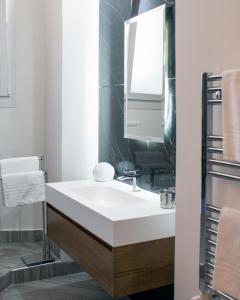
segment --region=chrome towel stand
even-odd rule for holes
[[[213,134],[213,106],[222,104],[222,88],[221,83],[222,79],[222,75],[214,75],[207,73],[203,73],[202,77],[202,139],[202,213],[201,240],[201,253],[204,253],[204,259],[200,266],[200,276],[204,283],[204,288],[202,288],[203,292],[207,291],[210,295],[220,297],[219,299],[236,300],[220,291],[216,291],[213,287],[212,283],[215,260],[215,256],[217,232],[219,220],[219,216],[221,212],[221,208],[210,204],[211,199],[207,199],[208,191],[212,186],[211,181],[211,177],[216,177],[228,180],[240,181],[240,176],[213,170],[213,166],[233,168],[240,170],[240,164],[238,163],[212,158],[213,154],[223,155],[223,148],[212,146],[213,142],[223,143],[223,136]]]
[[[51,255],[50,247],[47,235],[47,205],[46,201],[42,201],[42,222],[43,226],[42,235],[42,244],[43,242],[42,248],[42,252],[40,253],[22,256],[21,258],[24,264],[29,267],[32,266],[40,265],[52,262],[54,261],[54,259]],[[41,170],[45,169],[43,167],[43,157],[38,157],[39,161],[39,169]],[[49,182],[48,181],[47,176],[47,172],[43,171],[45,179],[45,183]],[[2,180],[2,177],[0,177],[0,180]]]

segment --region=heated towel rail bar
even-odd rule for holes
[[[21,257],[23,262],[26,266],[33,266],[40,265],[52,262],[55,260],[52,256],[51,258],[50,248],[47,235],[47,205],[46,201],[42,201],[42,221],[43,227],[42,234],[43,244],[42,249],[42,253],[31,255],[25,255]],[[39,158],[38,156],[39,164],[39,169],[41,170],[45,169],[43,167],[43,163],[44,157],[40,156]],[[47,172],[43,171],[43,173],[45,177],[45,182],[47,182],[48,181],[47,176]],[[0,175],[0,181],[2,181],[2,177]]]
[[[41,157],[38,157],[39,162],[40,160],[39,169],[42,170],[43,170],[43,159],[45,158]],[[45,172],[43,172],[46,177],[47,173]],[[2,178],[0,175],[0,180],[1,182]]]
[[[216,177],[225,180],[229,180],[240,181],[240,176],[229,173],[229,169],[233,169],[240,170],[240,164],[233,162],[222,160],[223,148],[220,146],[217,147],[211,143],[221,144],[223,141],[223,136],[213,134],[213,109],[215,105],[222,105],[222,87],[221,83],[222,79],[222,75],[214,75],[207,73],[202,73],[202,106],[203,110],[202,121],[202,133],[203,137],[202,144],[202,223],[204,224],[201,229],[201,262],[200,271],[201,282],[204,282],[203,292],[207,291],[211,296],[227,300],[236,300],[220,291],[214,289],[212,284],[215,261],[215,257],[216,241],[218,230],[219,216],[222,208],[211,205],[209,198],[207,200],[208,190],[212,186],[206,183],[212,177]],[[228,168],[228,172],[224,171],[215,171],[212,167],[217,166],[220,168]]]

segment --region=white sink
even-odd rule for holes
[[[105,183],[101,183],[89,180],[82,180],[80,181],[52,183],[46,185],[46,198],[48,203],[67,216],[91,232],[110,245],[114,247],[170,237],[175,236],[175,209],[163,210],[160,206],[160,198],[158,194],[153,193],[143,190],[134,193],[131,186],[121,182],[115,181]]]
[[[95,204],[101,207],[109,208],[114,207],[112,208],[131,207],[135,207],[139,205],[146,205],[149,203],[144,199],[142,199],[136,196],[134,193],[130,194],[124,191],[122,191],[110,186],[97,186],[93,185],[95,186],[91,186],[79,188],[72,188],[71,191],[76,194],[89,200],[90,202]]]

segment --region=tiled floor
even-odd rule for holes
[[[26,282],[22,284],[14,285],[0,293],[0,300],[76,300],[111,300],[112,298],[105,292],[101,288],[88,274],[82,272],[76,274],[57,277],[29,282],[33,270],[31,270],[29,274],[22,273],[11,275],[15,283]],[[35,243],[29,242],[27,243],[15,243],[1,244],[0,249],[0,279],[6,277],[10,270],[17,269],[25,267],[21,260],[21,255],[37,253],[41,250],[41,243]],[[118,298],[124,300],[155,300],[173,300],[173,287],[162,288],[151,292],[143,293],[129,297]],[[66,265],[62,265],[59,270],[50,270],[48,275],[43,278],[52,277],[53,274],[63,275],[61,274],[75,273],[74,269],[64,273],[63,269],[70,268]],[[32,281],[35,278],[42,278],[40,275],[43,275],[45,271],[41,269],[33,271],[40,276],[33,276]],[[21,280],[25,278],[27,280]]]
[[[30,267],[26,267],[24,263],[22,262],[21,257],[27,255],[37,254],[42,252],[42,247],[41,242],[25,242],[23,243],[0,243],[0,292],[5,290],[7,288],[12,284],[17,284],[50,278],[64,275],[77,273],[81,272],[81,268],[74,262],[66,257],[60,259],[56,257],[54,262]]]
[[[0,276],[4,275],[5,274],[11,270],[25,267],[21,259],[21,256],[29,254],[32,254],[37,253],[41,251],[41,243],[27,242],[23,243],[13,243],[1,244],[0,249]]]
[[[8,289],[0,294],[0,299],[3,300],[81,300],[111,300],[112,298],[99,287],[97,283],[90,278],[86,273],[80,273],[78,274],[58,277],[50,279],[32,282],[14,286]],[[126,300],[130,298],[120,298]]]
[[[65,276],[57,277],[50,279],[26,283],[19,285],[13,286],[9,288],[0,294],[0,300],[111,300],[112,298],[105,292],[101,288],[88,274],[82,272],[77,274]],[[153,299],[162,300],[172,300],[173,296],[172,287],[148,293],[144,293],[137,295],[129,297],[123,297],[118,300],[131,300],[129,299],[138,300],[149,300]]]

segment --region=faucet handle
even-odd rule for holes
[[[129,176],[135,177],[136,176],[140,176],[140,170],[138,169],[134,170],[124,170],[123,173]]]

